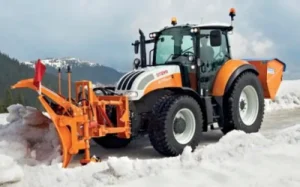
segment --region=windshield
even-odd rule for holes
[[[156,54],[155,61],[156,65],[163,64],[164,64],[168,61],[172,60],[177,57],[187,52],[193,52],[188,54],[190,55],[194,53],[193,40],[193,39],[190,32],[190,28],[188,27],[174,27],[176,28],[171,28],[161,32],[161,33],[156,43]]]

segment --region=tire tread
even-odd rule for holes
[[[180,100],[185,99],[191,100],[193,102],[198,105],[198,116],[199,114],[201,120],[199,125],[196,129],[197,130],[201,129],[201,132],[195,132],[196,134],[191,146],[194,150],[196,144],[200,141],[199,137],[200,138],[202,134],[202,128],[203,118],[202,113],[200,107],[195,100],[191,97],[187,95],[179,95],[173,94],[171,95],[166,95],[162,97],[154,104],[152,112],[153,116],[154,116],[152,124],[149,127],[149,138],[152,145],[159,153],[168,156],[176,156],[180,154],[181,154],[181,150],[179,150],[173,147],[169,141],[168,137],[167,126],[165,125],[168,119],[168,115],[170,108],[177,104]]]
[[[241,130],[243,128],[242,127],[240,123],[236,117],[235,118],[237,111],[238,111],[234,105],[235,98],[237,97],[239,86],[245,81],[251,79],[255,76],[255,77],[257,76],[253,73],[248,71],[243,73],[235,80],[235,81],[232,87],[225,98],[225,105],[227,109],[225,113],[226,118],[225,119],[226,123],[221,131],[225,134],[235,129]],[[256,132],[260,129],[261,124],[263,121],[265,104],[264,102],[263,91],[261,86],[260,85],[258,90],[256,90],[258,93],[259,103],[262,104],[262,111],[259,111],[258,118],[259,116],[260,120],[255,122],[254,126],[259,126],[258,129],[255,129],[251,131]],[[258,79],[256,79],[256,82],[260,84]]]

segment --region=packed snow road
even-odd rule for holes
[[[266,114],[261,130],[262,134],[264,132],[281,129],[286,127],[295,125],[296,124],[300,124],[300,109],[296,109],[292,110],[284,110],[276,111],[269,113]]]

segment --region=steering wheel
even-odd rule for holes
[[[190,51],[187,51],[185,52],[181,55],[188,56],[193,56],[194,54],[194,53]],[[188,55],[189,54],[191,55]]]

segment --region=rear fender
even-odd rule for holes
[[[257,60],[251,59],[249,60],[230,60],[223,65],[217,74],[213,86],[212,95],[216,97],[223,96],[230,88],[238,76],[239,77],[244,71],[250,71],[254,73],[258,76],[260,82],[263,88],[264,98],[269,99],[274,99],[282,81],[283,73],[286,68],[286,64],[281,61],[277,59]]]
[[[252,67],[247,61],[239,60],[229,60],[223,65],[217,73],[213,84],[212,91],[212,96],[219,97],[223,96],[226,90],[226,87],[230,87],[231,82],[240,74],[238,73],[240,73],[244,72],[239,70],[238,69],[246,65],[248,66],[246,67]],[[240,69],[242,70],[244,68]],[[232,80],[232,81],[230,80],[231,78]]]
[[[258,76],[259,74],[255,67],[249,64],[245,64],[243,65],[242,65],[235,70],[230,77],[226,85],[225,89],[225,93],[227,93],[228,92],[230,88],[233,84],[237,77],[239,77],[243,72],[248,71],[252,72],[256,75]]]

